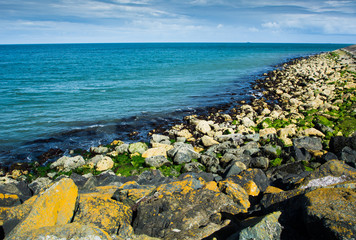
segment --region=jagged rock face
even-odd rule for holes
[[[304,217],[309,234],[316,239],[354,239],[356,236],[356,193],[355,189],[336,188],[334,189],[325,188],[323,189],[319,189],[305,194],[305,200]]]
[[[195,191],[190,191],[186,194],[173,193],[172,195],[163,195],[153,198],[138,206],[137,215],[133,225],[136,234],[145,234],[150,236],[163,238],[166,239],[182,239],[191,232],[197,231],[210,223],[212,219],[216,218],[213,223],[218,224],[222,224],[221,219],[221,213],[237,214],[242,210],[227,195],[209,190],[202,189]],[[214,232],[206,232],[205,235],[208,236]]]

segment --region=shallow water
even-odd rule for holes
[[[180,118],[187,112],[199,108],[226,103],[247,97],[250,89],[250,85],[257,75],[269,70],[275,65],[292,58],[338,49],[346,45],[322,44],[267,44],[233,43],[143,43],[141,44],[65,44],[43,45],[0,45],[0,161],[12,162],[16,161],[31,160],[42,152],[57,147],[64,150],[80,147],[84,148],[108,142],[115,138],[128,140],[127,134],[136,129],[142,133],[139,137],[144,138],[146,133],[153,125],[168,124],[171,120]]]

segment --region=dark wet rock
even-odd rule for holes
[[[301,137],[303,138],[299,138],[293,139],[293,145],[298,148],[304,148],[307,150],[322,150],[323,146],[322,145],[321,139],[316,137]]]
[[[231,176],[240,174],[242,171],[246,170],[246,165],[243,163],[239,161],[233,161],[226,169],[224,173],[224,177],[226,178]]]
[[[267,169],[269,165],[269,159],[266,157],[255,157],[251,159],[250,166],[253,168],[259,168],[264,170],[268,170]]]
[[[188,173],[184,173],[179,176],[178,179],[183,180],[188,177],[188,178],[192,178],[197,179],[201,178],[206,182],[214,181],[215,177],[215,175],[211,173],[203,172],[196,173],[192,172]]]
[[[331,152],[338,153],[342,151],[342,150],[345,146],[349,147],[354,150],[356,150],[356,136],[348,137],[339,136],[335,136],[330,139],[329,146]]]
[[[0,193],[7,194],[14,194],[18,196],[22,202],[28,199],[32,196],[32,193],[29,187],[28,186],[27,182],[23,181],[17,182],[19,181],[15,181],[13,182],[0,184]]]
[[[172,164],[172,162],[168,161],[164,156],[160,155],[159,156],[155,156],[149,157],[145,159],[145,163],[149,166],[158,168],[162,166],[168,166]]]
[[[305,195],[303,202],[305,202],[303,210],[304,218],[308,232],[313,239],[353,239],[356,235],[356,220],[355,216],[356,212],[356,193],[354,189],[336,188],[322,188],[310,192]]]
[[[343,148],[341,152],[341,160],[345,161],[346,163],[355,168],[356,166],[356,150],[351,149],[351,148],[346,146],[346,147]]]
[[[270,179],[273,185],[279,188],[287,190],[292,189],[295,187],[296,183],[310,174],[310,172],[305,171],[304,165],[303,163],[299,161],[299,162],[290,163],[282,165],[272,169],[268,170],[266,174]]]
[[[38,160],[40,164],[44,164],[46,162],[50,159],[61,156],[64,153],[63,150],[56,148],[54,149],[52,148],[50,149],[46,152],[42,154],[39,157],[38,155]]]
[[[123,177],[117,176],[113,171],[109,170],[108,170],[94,177],[96,181],[97,186],[119,185],[120,185],[123,183],[130,181],[135,181],[137,178],[137,176]]]
[[[85,184],[88,180],[88,178],[83,176],[76,173],[72,173],[70,177],[74,182],[79,189],[81,189]]]
[[[327,126],[324,125],[320,123],[316,123],[315,126],[316,129],[319,130],[325,134],[329,132],[333,132],[334,131],[331,127]]]
[[[331,152],[328,152],[322,156],[322,159],[326,162],[332,160],[336,160],[338,159],[337,155]]]
[[[304,148],[299,148],[295,146],[293,146],[292,155],[294,157],[295,161],[309,161],[311,158],[311,154]]]
[[[0,193],[0,210],[2,206],[3,207],[13,207],[21,204],[21,202],[18,196],[14,194],[8,194]],[[0,220],[1,218],[1,212],[0,214]]]

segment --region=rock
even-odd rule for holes
[[[244,117],[241,121],[241,122],[244,126],[248,128],[251,127],[255,127],[256,125],[250,118],[246,117]]]
[[[201,158],[201,163],[205,166],[207,171],[210,172],[216,173],[219,163],[219,162],[218,158],[212,156],[206,155],[202,155]]]
[[[346,146],[346,147],[343,148],[341,152],[341,160],[345,161],[346,163],[355,168],[356,168],[356,151],[352,149],[351,148]]]
[[[354,189],[336,188],[321,188],[305,194],[305,203],[303,211],[308,233],[315,239],[351,239],[355,237],[356,233],[356,221],[355,217],[356,209],[356,193]]]
[[[246,192],[249,196],[258,196],[260,192],[259,188],[258,187],[254,182],[250,180],[251,181],[249,181],[242,186]]]
[[[165,148],[151,148],[147,150],[142,154],[142,155],[143,158],[147,158],[155,156],[164,156],[166,159],[167,155],[166,150]]]
[[[249,227],[242,229],[239,233],[235,234],[227,239],[231,240],[235,239],[244,240],[248,240],[252,239],[257,240],[273,240],[280,239],[283,227],[281,225],[278,220],[282,212],[278,211],[267,215],[263,217],[256,218],[245,220],[241,225],[250,225]]]
[[[318,130],[314,128],[309,128],[302,131],[302,133],[303,135],[308,136],[324,137],[326,136],[321,132]]]
[[[96,166],[96,170],[99,171],[105,171],[110,169],[113,168],[114,164],[113,160],[110,157],[106,156],[104,158],[97,162]]]
[[[279,157],[282,151],[282,148],[281,147],[277,145],[278,146],[274,146],[269,144],[269,145],[264,146],[262,149],[262,151],[265,155],[266,156],[272,159]]]
[[[239,205],[240,210],[242,213],[246,213],[248,208],[250,207],[250,203],[249,200],[248,195],[244,189],[238,184],[234,183],[234,182],[227,179],[228,180],[220,181],[218,184],[220,191],[226,194],[233,199],[234,202]]]
[[[205,147],[209,147],[214,145],[218,145],[220,143],[216,141],[211,137],[204,135],[201,139],[202,142]]]
[[[292,146],[292,155],[296,161],[309,161],[311,158],[311,154],[304,148],[298,148],[294,146],[293,148]]]
[[[90,240],[99,240],[97,239],[106,240],[112,240],[109,234],[97,227],[92,225],[81,225],[77,223],[72,223],[63,225],[55,226],[51,226],[43,227],[38,229],[38,228],[23,232],[21,232],[11,237],[7,238],[9,240],[37,240],[42,239],[55,240],[72,239],[85,240],[83,239]]]
[[[196,126],[196,130],[197,130],[202,133],[205,134],[206,134],[211,131],[211,128],[208,122],[204,120],[200,120]]]
[[[153,142],[151,145],[152,145],[152,148],[163,148],[167,151],[166,152],[174,148],[173,147],[173,146],[169,144],[166,144]]]
[[[259,132],[259,134],[261,138],[265,138],[269,136],[270,135],[275,135],[277,132],[275,128],[264,128],[266,129],[261,129]]]
[[[158,168],[162,166],[168,166],[172,164],[172,163],[163,156],[161,155],[157,156],[155,156],[149,157],[145,159],[145,163],[150,166]]]
[[[245,164],[239,161],[234,161],[233,163],[228,166],[224,173],[224,175],[226,178],[230,176],[237,175],[243,171],[247,169]]]
[[[133,153],[138,153],[143,154],[148,148],[147,144],[142,142],[136,142],[138,143],[134,143],[130,144],[128,149],[130,153],[135,154]]]
[[[331,152],[328,152],[322,156],[322,159],[326,162],[332,160],[338,160],[338,158],[335,154]]]
[[[356,136],[351,137],[335,136],[330,139],[329,147],[331,152],[337,153],[341,152],[344,147],[347,146],[354,150],[356,150]]]
[[[250,163],[250,166],[254,168],[260,168],[266,170],[268,168],[269,164],[269,159],[265,157],[255,157],[254,159],[253,157]]]
[[[176,132],[176,136],[179,137],[183,137],[187,139],[190,139],[193,135],[188,131],[190,130],[184,129],[183,130]]]
[[[297,131],[298,130],[294,127],[289,127],[289,126],[285,128],[283,128],[278,130],[278,135],[280,138],[284,138],[293,137],[296,135]]]
[[[336,160],[331,160],[326,163],[322,165],[317,169],[312,172],[309,176],[307,176],[301,184],[301,186],[304,186],[308,184],[308,182],[314,179],[318,179],[329,176],[338,177],[339,177],[343,176],[345,179],[350,180],[355,180],[356,178],[356,169],[355,169],[344,163],[340,161]]]
[[[191,162],[192,159],[196,159],[200,158],[200,154],[194,151],[194,150],[193,146],[189,144],[179,143],[175,143],[174,145],[174,149],[173,149],[168,152],[168,156],[169,156],[173,157],[173,161],[177,164],[187,163]]]
[[[75,208],[78,195],[78,189],[72,180],[68,178],[63,178],[54,184],[36,199],[32,206],[32,208],[27,217],[12,230],[10,234],[11,237],[15,236],[26,231],[30,231],[34,229],[38,229],[44,227],[59,225],[63,225],[69,223],[72,219]]]
[[[97,154],[103,154],[107,153],[109,149],[106,147],[100,146],[98,147],[92,147],[91,146],[90,151]]]
[[[46,189],[52,182],[49,178],[45,177],[42,177],[38,178],[29,184],[28,186],[31,190],[33,193],[33,195],[37,195],[38,194],[42,191]]]
[[[0,208],[3,207],[11,207],[16,206],[21,204],[21,202],[18,196],[14,194],[6,194],[0,193]]]
[[[304,148],[307,150],[322,150],[322,143],[320,138],[312,137],[301,137],[303,138],[299,138],[293,139],[293,145],[298,148]]]
[[[152,145],[153,141],[155,143],[167,144],[170,144],[170,138],[167,136],[156,134],[154,134],[150,137],[152,138],[151,143]]]
[[[100,195],[93,196],[89,193],[87,194],[81,194],[80,197],[78,212],[76,214],[73,220],[74,223],[78,223],[81,225],[94,225],[110,234],[115,234],[119,233],[129,227],[132,217],[132,212],[131,208],[121,203],[104,196]]]
[[[188,163],[184,165],[184,172],[193,172],[197,173],[202,172],[205,167],[200,163],[198,162],[190,162],[192,163]]]
[[[78,155],[79,156],[72,157],[64,156],[60,158],[56,161],[51,164],[50,167],[51,169],[56,168],[64,171],[67,172],[78,167],[80,167],[83,165],[85,165],[85,161],[82,156]]]
[[[115,146],[115,151],[119,153],[117,154],[122,154],[127,153],[129,148],[129,144],[122,144],[120,145],[116,147]]]
[[[256,183],[256,184],[261,191],[265,191],[268,186],[269,186],[269,182],[267,177],[265,173],[260,169],[250,169],[252,168],[248,169],[239,174],[239,176],[243,178],[245,181],[249,181],[251,180]]]
[[[32,196],[31,190],[29,188],[26,181],[19,181],[21,182],[11,179],[7,179],[7,177],[2,178],[5,182],[0,183],[0,193],[7,194],[13,194],[18,196],[22,202],[27,200],[28,199]]]
[[[133,226],[136,234],[146,234],[153,237],[157,237],[165,239],[195,239],[195,232],[204,232],[204,236],[199,237],[207,237],[227,224],[221,223],[221,213],[236,214],[242,211],[231,198],[224,194],[206,189],[195,190],[189,187],[179,189],[177,184],[164,187],[159,187],[156,194],[147,199],[143,202],[139,203],[137,209],[137,216],[134,221]],[[213,221],[220,226],[215,228],[210,228],[213,219],[217,219]],[[175,190],[171,189],[173,186]]]
[[[259,141],[260,137],[260,134],[247,134],[246,136],[245,134],[245,139],[248,141],[252,141],[256,142]]]

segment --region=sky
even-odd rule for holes
[[[266,42],[307,43],[356,43],[356,0],[227,0],[0,0],[0,44],[55,43],[158,42]]]

